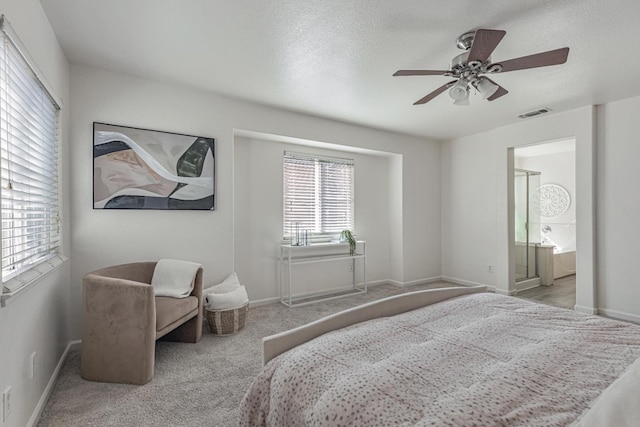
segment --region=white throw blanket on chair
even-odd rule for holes
[[[194,287],[195,277],[198,270],[201,266],[201,264],[186,261],[170,259],[162,259],[157,262],[152,278],[151,284],[154,288],[155,295],[178,298],[184,298],[190,295]]]

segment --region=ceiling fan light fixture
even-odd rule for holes
[[[469,97],[467,92],[467,96],[464,98],[457,100],[454,101],[453,104],[459,106],[470,106],[470,102]]]
[[[479,79],[475,85],[476,88],[481,95],[482,99],[487,99],[496,93],[499,88],[499,86],[485,78]]]
[[[466,80],[460,79],[449,91],[449,95],[453,100],[458,101],[463,99],[468,98],[469,94],[468,86]]]

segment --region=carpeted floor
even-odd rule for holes
[[[291,309],[277,303],[251,308],[245,329],[236,335],[225,337],[212,336],[205,325],[202,340],[196,344],[158,342],[156,346],[155,376],[151,382],[143,386],[100,383],[85,381],[80,377],[80,352],[76,350],[71,352],[38,425],[43,426],[236,426],[240,403],[252,380],[261,368],[261,338],[282,331],[304,324],[330,314],[370,301],[401,293],[424,289],[455,286],[449,283],[440,282],[402,288],[390,285],[371,287],[368,293]]]

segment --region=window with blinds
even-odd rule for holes
[[[58,204],[58,107],[23,56],[9,33],[3,16],[0,49],[0,156],[1,160],[0,201],[2,240],[2,281],[6,290],[10,291],[24,284],[33,274],[21,274],[31,267],[49,258],[56,253],[60,242]],[[12,285],[6,283],[12,278]]]
[[[295,236],[297,229],[301,233],[308,232],[309,242],[328,241],[340,234],[345,229],[354,230],[354,160],[319,156],[288,152],[285,152],[283,159],[283,198],[284,236],[285,240],[290,240],[291,236]]]

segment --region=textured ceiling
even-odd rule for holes
[[[521,120],[515,116],[544,106],[559,111],[640,95],[640,85],[637,81],[640,55],[632,54],[640,20],[640,2],[633,0],[607,2],[600,0],[460,1],[422,0],[272,0],[266,1],[244,0],[40,0],[70,62],[203,89],[264,104],[368,126],[439,139],[446,139],[473,134]],[[412,103],[451,79],[439,76],[391,77],[397,69],[448,69],[450,59],[461,52],[455,45],[456,36],[475,28],[501,29],[508,32],[493,54],[494,62],[567,46],[571,48],[567,64],[495,75],[491,78],[511,92],[491,103],[472,93],[470,107],[454,106],[446,93],[419,107]]]

